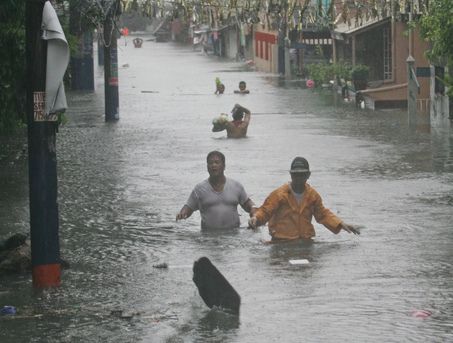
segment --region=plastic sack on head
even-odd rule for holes
[[[214,132],[218,132],[222,131],[226,129],[226,123],[229,121],[228,116],[228,115],[223,113],[218,117],[212,120],[213,127],[212,130]]]

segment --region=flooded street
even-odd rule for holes
[[[68,122],[57,135],[61,253],[72,267],[62,272],[62,287],[41,292],[32,290],[30,274],[3,277],[0,281],[0,304],[17,306],[17,316],[0,317],[0,342],[437,342],[453,341],[453,135],[446,128],[408,129],[405,112],[357,110],[353,105],[336,102],[331,95],[300,88],[297,82],[283,82],[276,76],[247,70],[242,64],[224,61],[178,45],[145,41],[141,49],[119,40],[120,121],[116,123],[104,123],[103,70],[96,71],[96,93],[68,92]],[[293,158],[298,155],[308,158],[312,172],[309,182],[323,196],[324,204],[348,223],[364,226],[359,237],[342,232],[336,236],[321,225],[315,224],[317,234],[314,244],[290,243],[264,244],[270,237],[265,226],[256,232],[246,229],[248,214],[240,209],[242,227],[234,232],[201,233],[199,212],[183,222],[174,220],[196,183],[207,178],[206,155],[211,150],[221,150],[226,156],[226,176],[240,181],[258,206],[271,191],[290,180],[288,171]],[[29,230],[27,156],[20,154],[3,158],[0,173],[0,235]],[[216,310],[210,311],[202,301],[192,280],[192,263],[203,255],[209,257],[242,297],[240,318]],[[222,112],[229,113],[236,102],[252,110],[247,139],[227,140],[225,132],[211,133],[212,120]],[[225,95],[214,95],[216,76],[226,85]],[[243,79],[251,93],[247,95],[232,94]],[[429,319],[414,318],[414,310],[431,310]],[[309,265],[289,265],[289,259],[309,259]],[[169,269],[155,269],[152,265],[167,262]]]

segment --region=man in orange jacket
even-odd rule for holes
[[[331,231],[336,234],[342,230],[356,234],[360,234],[358,227],[351,225],[345,223],[328,209],[323,206],[321,197],[313,187],[306,183],[310,175],[309,165],[307,160],[302,157],[297,157],[292,161],[290,172],[291,178],[291,182],[284,185],[273,191],[266,199],[261,207],[256,210],[254,214],[249,220],[249,226],[254,229],[268,222],[269,232],[273,240],[285,240],[302,239],[309,240],[315,236],[315,231],[311,222],[313,215],[317,222],[323,225]]]

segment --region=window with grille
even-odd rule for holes
[[[393,75],[392,74],[392,53],[391,32],[390,27],[384,27],[383,32],[383,49],[384,57],[383,55],[384,63],[384,80],[391,80]]]

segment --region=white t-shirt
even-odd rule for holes
[[[297,193],[291,188],[292,193],[294,196],[298,204],[300,205],[302,201],[304,194],[304,192],[300,193]]]
[[[244,205],[248,198],[243,186],[238,182],[232,179],[226,178],[226,182],[221,192],[216,192],[212,187],[208,179],[205,180],[195,186],[187,201],[186,205],[194,211],[199,210],[201,217],[201,230],[230,229],[240,227],[240,221],[237,207],[239,204]]]

